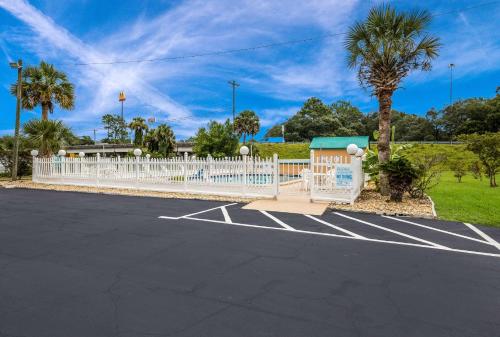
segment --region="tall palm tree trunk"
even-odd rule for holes
[[[379,96],[379,125],[378,152],[379,163],[384,163],[390,160],[390,128],[391,116],[392,96],[392,92],[388,91],[383,91]],[[380,191],[382,195],[389,195],[389,184],[388,177],[386,173],[380,170],[379,175]]]
[[[45,103],[43,103],[41,104],[42,108],[42,120],[48,120],[49,106]]]

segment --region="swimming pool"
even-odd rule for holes
[[[246,180],[248,184],[273,184],[273,174],[247,174]],[[225,175],[211,176],[210,181],[217,183],[239,184],[243,184],[243,177],[242,173],[241,175]],[[279,178],[280,183],[283,182],[287,182],[292,180],[299,179],[299,176],[291,175],[280,175]]]

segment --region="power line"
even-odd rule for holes
[[[132,63],[147,63],[154,62],[171,61],[197,58],[211,56],[216,56],[239,53],[264,49],[311,42],[343,35],[347,34],[347,32],[338,32],[336,33],[329,33],[317,36],[265,44],[249,47],[216,51],[194,54],[168,57],[145,59],[124,60],[110,61],[79,63],[59,63],[55,65],[71,65],[76,66],[99,65],[129,64]],[[447,15],[461,12],[500,3],[500,0],[496,0],[469,6],[454,10],[435,13],[430,16],[434,17]]]
[[[158,58],[146,59],[127,60],[103,62],[75,63],[60,63],[57,65],[73,65],[77,66],[94,65],[109,65],[116,64],[141,63],[167,61],[195,58],[210,56],[216,56],[257,50],[287,45],[303,43],[346,34],[345,31],[341,33],[334,33],[301,39],[291,40],[281,42],[259,45],[251,47],[242,48],[217,51],[195,54],[179,56]]]

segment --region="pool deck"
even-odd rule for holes
[[[297,184],[288,184],[280,184],[280,192],[277,199],[267,200],[256,200],[244,206],[243,208],[263,211],[284,212],[298,214],[318,215],[322,215],[328,207],[328,203],[311,202],[310,195],[308,191],[299,192],[297,188]]]

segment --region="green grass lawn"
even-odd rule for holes
[[[274,153],[278,154],[280,159],[309,159],[310,157],[309,143],[260,143],[255,145],[258,149],[259,156],[263,158],[268,158],[272,157]]]
[[[438,215],[441,219],[495,226],[500,227],[500,187],[490,189],[487,177],[483,177],[482,181],[474,179],[470,174],[462,178],[462,182],[458,183],[452,172],[444,172],[438,185],[428,192],[435,203],[436,210]]]

